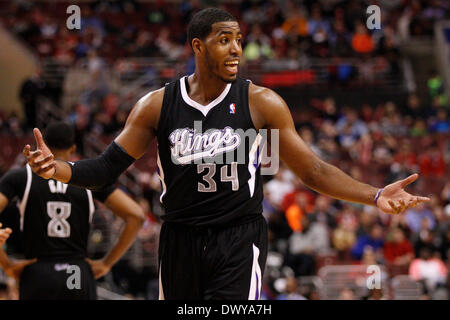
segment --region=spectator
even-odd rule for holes
[[[283,175],[285,169],[280,168],[276,174],[275,174],[274,178],[269,181],[265,186],[269,196],[270,201],[275,208],[280,208],[282,202],[285,195],[293,191],[294,187],[292,183],[284,178]]]
[[[355,33],[352,38],[352,47],[355,52],[359,54],[366,54],[371,53],[374,49],[374,42],[372,38],[368,32],[367,31],[366,27],[361,23],[357,23]]]
[[[417,281],[424,281],[427,289],[432,292],[439,284],[445,284],[447,277],[448,272],[447,268],[443,262],[439,259],[432,256],[432,252],[427,248],[422,248],[419,253],[419,257],[413,260],[410,266],[409,270],[409,274],[411,278]]]
[[[36,125],[36,118],[39,111],[38,110],[39,106],[38,99],[40,95],[43,95],[47,85],[45,81],[41,78],[42,70],[40,66],[29,78],[24,81],[21,87],[20,92],[20,98],[22,102],[25,117],[25,121],[24,130],[28,131],[33,129]]]
[[[306,300],[306,298],[299,293],[298,284],[298,280],[294,277],[290,276],[285,279],[286,283],[285,287],[285,291],[281,294],[277,296],[277,300]]]
[[[382,226],[378,224],[374,224],[371,229],[369,235],[363,235],[358,237],[356,243],[351,251],[352,256],[357,260],[361,260],[365,249],[367,246],[372,248],[374,252],[378,252],[379,250],[383,248],[384,243],[383,230]]]
[[[271,47],[270,38],[263,33],[260,25],[256,24],[252,27],[251,32],[247,38],[247,44],[245,45],[243,53],[245,58],[249,61],[259,60],[264,59],[270,58],[272,55],[272,51]]]
[[[404,233],[401,228],[396,228],[390,231],[390,236],[385,244],[384,249],[384,256],[387,262],[394,265],[399,266],[403,266],[408,265],[413,260],[414,256],[414,250],[410,241],[406,238]]]
[[[421,229],[426,219],[426,229],[430,231],[434,229],[436,223],[435,218],[432,212],[428,208],[428,207],[420,203],[417,207],[409,209],[405,214],[405,220],[410,230],[414,233],[418,233]]]
[[[303,216],[301,221],[302,225],[302,231],[293,233],[289,238],[289,252],[286,259],[286,264],[292,268],[297,276],[308,275],[312,275],[315,271],[315,254],[329,251],[329,240],[326,228],[322,225],[315,222],[311,222],[307,216]]]

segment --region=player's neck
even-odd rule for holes
[[[70,157],[70,154],[66,151],[62,151],[52,150],[53,156],[54,154],[54,159],[57,160],[68,161]]]
[[[200,72],[200,70],[196,69],[194,74],[188,77],[188,94],[190,98],[202,105],[206,105],[217,98],[224,90],[227,84],[227,83],[213,75],[207,72]]]

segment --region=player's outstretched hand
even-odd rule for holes
[[[86,260],[90,265],[92,269],[95,279],[98,279],[102,277],[108,273],[110,271],[111,267],[112,266],[107,265],[102,259],[96,260],[92,260],[87,258]]]
[[[37,261],[36,257],[35,259],[31,259],[27,260],[23,259],[17,260],[12,261],[8,267],[4,268],[5,273],[10,277],[19,280],[22,273],[25,267]]]
[[[30,145],[26,145],[23,151],[25,157],[32,170],[38,175],[45,179],[49,179],[55,174],[55,170],[56,162],[54,161],[54,157],[52,153],[45,143],[43,139],[42,135],[39,129],[35,128],[33,131],[37,146],[36,151],[31,151]]]
[[[7,228],[1,229],[2,225],[0,222],[0,246],[2,246],[9,237],[12,232],[13,231],[9,228]]]
[[[431,199],[427,197],[416,196],[409,194],[403,189],[408,185],[418,179],[419,174],[414,174],[404,179],[397,181],[393,183],[386,186],[381,193],[377,201],[377,207],[384,212],[390,214],[399,214],[403,212],[409,208],[415,207],[418,203],[427,202]]]

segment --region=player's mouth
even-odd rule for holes
[[[230,60],[225,62],[225,66],[227,71],[233,74],[236,74],[238,71],[239,60]]]

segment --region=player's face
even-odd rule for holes
[[[242,39],[242,34],[238,22],[232,21],[225,22],[220,22],[212,24],[212,30],[205,40],[205,56],[204,54],[205,63],[209,70],[222,80],[226,82],[231,82],[236,79],[238,71],[238,67],[242,53],[242,47],[241,43]]]

